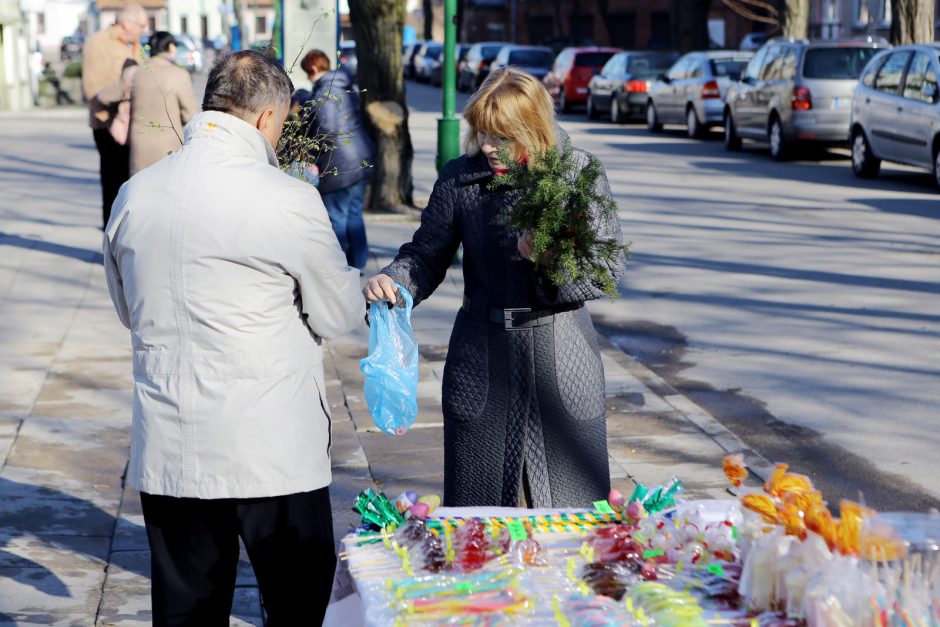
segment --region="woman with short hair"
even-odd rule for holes
[[[183,128],[198,111],[189,73],[175,64],[176,45],[174,35],[164,31],[157,31],[148,39],[149,58],[139,69],[134,77],[131,93],[130,158],[130,169],[131,175],[153,164],[182,146]]]
[[[429,297],[444,278],[459,246],[463,245],[464,302],[454,323],[443,376],[444,454],[444,503],[449,506],[479,505],[549,507],[582,506],[607,497],[610,484],[606,437],[604,375],[592,320],[583,302],[604,296],[602,287],[587,280],[557,286],[548,279],[544,259],[533,259],[532,233],[509,229],[508,218],[521,192],[505,185],[493,187],[494,177],[506,169],[499,156],[502,144],[522,164],[560,141],[551,97],[540,82],[515,68],[505,68],[492,73],[470,100],[463,114],[470,128],[465,140],[465,155],[448,163],[442,170],[412,241],[402,246],[393,262],[370,280],[363,291],[370,302],[397,300],[395,281],[410,290],[416,304]],[[600,225],[606,238],[621,240],[619,223],[614,219]],[[608,268],[616,281],[622,273],[624,258],[620,257]],[[601,196],[611,196],[605,175],[597,185]],[[589,155],[576,149],[577,163],[586,165]]]

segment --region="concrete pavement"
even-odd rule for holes
[[[149,554],[137,494],[124,485],[129,443],[131,374],[129,338],[112,311],[100,265],[99,194],[96,153],[81,108],[0,118],[0,354],[0,624],[125,625],[149,623]],[[414,428],[399,439],[375,431],[363,402],[358,362],[366,353],[366,328],[328,345],[327,392],[333,411],[333,508],[337,537],[357,522],[349,507],[355,494],[373,484],[393,496],[406,488],[440,494],[442,481],[440,380],[450,327],[462,296],[459,267],[431,299],[414,311],[414,324],[421,347],[420,415]],[[679,475],[691,496],[727,496],[720,468],[721,455],[742,445],[732,434],[660,378],[610,345],[605,343],[611,468],[615,485],[627,492],[636,481],[654,485]],[[411,127],[417,149],[416,175],[419,194],[433,182],[434,114],[415,110]],[[369,222],[372,256],[368,271],[378,270],[414,230],[414,222]],[[231,624],[263,625],[263,612],[251,569],[243,559]]]

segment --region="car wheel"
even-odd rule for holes
[[[702,133],[702,129],[693,105],[688,105],[686,120],[687,124],[687,134],[689,138],[695,139],[701,137]]]
[[[658,116],[655,107],[651,99],[646,106],[646,119],[648,132],[657,133],[662,132],[662,125],[658,118]]]
[[[571,110],[571,105],[568,103],[563,85],[560,90],[559,101],[559,108],[562,113],[569,113]]]
[[[726,112],[724,116],[724,144],[727,151],[737,151],[741,150],[742,144],[741,138],[737,134],[734,122],[730,112]]]
[[[934,172],[935,182],[938,187],[940,187],[940,141],[935,141],[936,146],[934,150]]]
[[[770,145],[770,153],[772,158],[777,161],[782,161],[788,158],[789,147],[784,136],[781,122],[776,115],[772,118],[768,134],[768,141]]]
[[[611,121],[615,123],[620,124],[624,123],[624,116],[622,112],[620,107],[618,95],[616,93],[612,96],[610,113]]]
[[[586,106],[586,110],[588,118],[592,120],[597,120],[600,116],[594,105],[593,100],[591,95],[589,94],[587,98]]]
[[[878,173],[880,169],[881,161],[874,156],[864,131],[858,129],[853,131],[852,140],[852,168],[855,175],[860,178],[874,178]]]

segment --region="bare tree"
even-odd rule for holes
[[[708,17],[712,0],[672,0],[672,12],[675,17],[673,21],[673,43],[680,52],[686,52],[705,49],[709,48]]]
[[[934,41],[934,24],[935,0],[894,0],[891,4],[892,11],[891,22],[891,43],[895,45],[902,45],[918,43],[929,43]]]
[[[412,203],[413,182],[412,177],[413,148],[410,136],[402,66],[402,36],[406,13],[406,0],[349,0],[350,18],[358,49],[370,54],[360,54],[358,73],[361,90],[364,123],[376,146],[375,167],[368,206],[370,210],[405,211]]]

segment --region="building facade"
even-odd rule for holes
[[[33,61],[34,51],[30,44],[28,20],[22,11],[17,0],[0,0],[0,111],[21,111],[32,107],[34,103],[37,73]]]

